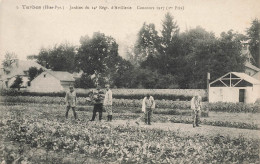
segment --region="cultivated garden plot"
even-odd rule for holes
[[[260,139],[244,137],[240,133],[236,136],[224,136],[217,134],[214,136],[206,134],[202,135],[191,133],[183,133],[162,129],[147,128],[143,126],[132,126],[128,124],[116,124],[96,121],[94,122],[88,122],[91,112],[87,110],[78,110],[79,120],[73,120],[71,112],[67,121],[65,118],[65,109],[63,105],[26,104],[24,105],[0,106],[1,121],[0,125],[1,129],[1,161],[8,163],[12,162],[43,163],[143,163],[222,163],[230,162],[235,163],[258,163],[259,159]],[[133,122],[141,113],[123,112],[121,113],[115,113],[116,122],[123,120],[126,122]],[[172,115],[155,114],[156,123],[160,123],[167,118],[171,119]],[[170,119],[166,124],[172,123]],[[191,117],[189,116],[178,116],[181,117]],[[197,129],[202,130],[203,126]]]

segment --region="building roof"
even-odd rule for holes
[[[237,76],[246,81],[250,82],[252,84],[260,84],[260,81],[250,76],[245,73],[235,72],[230,72],[233,74]]]
[[[258,72],[252,76],[254,78],[258,80],[260,80],[260,71]]]
[[[7,68],[8,72],[9,71],[11,72],[8,74],[3,74],[1,78],[2,79],[4,80],[7,79],[11,78],[18,75],[23,76],[25,75],[25,71],[28,71],[30,67],[36,67],[38,69],[42,68],[43,70],[47,69],[45,68],[39,64],[33,61],[27,60],[18,60],[17,58],[16,62],[12,63],[10,68]]]
[[[259,68],[253,65],[249,62],[246,62],[245,65],[246,67],[256,71],[259,72],[260,70]]]
[[[259,85],[260,83],[260,81],[244,73],[238,72],[230,72],[226,74],[215,80],[210,83],[210,85],[220,81],[222,84],[228,87],[235,86],[241,82],[243,80],[254,85]],[[225,81],[228,81],[228,83],[223,82]],[[235,83],[234,84],[232,83],[231,82],[231,81]],[[231,77],[234,76],[236,77]]]
[[[75,81],[74,77],[73,79],[73,74],[68,73],[70,72],[60,71],[48,71],[50,70],[46,71],[56,78],[61,81]]]

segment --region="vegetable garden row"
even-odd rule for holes
[[[245,112],[256,113],[260,113],[260,104],[255,104],[233,103],[225,103],[221,102],[215,103],[211,103],[203,102],[202,105],[203,105],[202,109],[205,111],[227,112]],[[0,102],[5,103],[31,103],[50,104],[64,104],[64,98],[62,97],[36,96],[4,96],[0,97]],[[190,101],[182,101],[160,100],[156,100],[156,108],[160,108],[163,109],[167,108],[172,109],[190,109]],[[140,108],[142,104],[142,99],[113,99],[113,106],[118,107],[133,107]],[[78,105],[91,105],[86,100],[84,97],[79,97],[78,100]]]
[[[49,108],[45,106],[41,108],[33,108],[26,106],[21,107],[17,106],[8,106],[1,109],[0,138],[1,145],[0,154],[0,162],[13,163],[259,163],[259,155],[260,141],[256,139],[248,139],[241,137],[230,138],[218,135],[213,137],[184,134],[176,132],[151,129],[147,129],[139,127],[121,126],[113,126],[108,123],[102,123],[96,122],[88,123],[83,120],[77,121],[67,121],[64,117],[60,117],[62,111],[53,108]]]

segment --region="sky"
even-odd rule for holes
[[[0,61],[4,59],[4,55],[8,52],[16,54],[20,60],[25,60],[28,55],[38,54],[41,48],[50,48],[55,45],[67,42],[77,46],[81,36],[87,35],[91,37],[94,32],[101,32],[116,39],[119,46],[119,54],[123,56],[125,47],[134,44],[137,34],[144,22],[149,23],[154,23],[158,31],[160,31],[162,22],[166,13],[169,12],[173,15],[182,32],[186,30],[200,26],[210,32],[214,32],[218,37],[221,32],[226,32],[231,29],[240,33],[245,34],[245,30],[250,27],[252,20],[256,18],[260,19],[260,0],[0,0]],[[112,7],[127,7],[132,9],[112,9]],[[77,7],[82,7],[82,9],[74,9],[70,10],[70,6]],[[48,9],[44,8],[48,5]]]

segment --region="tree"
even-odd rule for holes
[[[54,71],[66,71],[71,73],[75,71],[75,60],[76,50],[75,46],[74,46],[67,43],[64,44],[56,45],[51,49],[41,49],[37,59],[38,63],[46,67],[47,68],[51,69]]]
[[[178,88],[176,77],[173,76],[169,74],[167,75],[163,75],[159,73],[157,72],[159,71],[153,71],[149,69],[137,69],[135,68],[133,72],[133,76],[131,76],[131,88],[155,88],[159,89],[174,88]]]
[[[107,82],[111,81],[111,77],[112,73],[113,72],[118,69],[118,65],[120,62],[122,58],[118,56],[118,45],[115,40],[115,39],[109,36],[105,36],[105,34],[99,32],[95,32],[97,33],[94,33],[92,38],[88,37],[89,36],[81,37],[80,42],[81,45],[79,46],[78,51],[76,58],[76,62],[78,67],[78,69],[80,69],[89,76],[92,75],[100,80],[99,82],[102,82],[101,78]]]
[[[228,33],[222,32],[220,37],[217,42],[216,47],[218,47],[212,56],[211,60],[212,62],[211,67],[213,78],[216,78],[228,72],[244,72],[245,67],[244,65],[245,61],[245,57],[241,55],[241,50],[242,48],[240,35],[230,30],[230,31],[226,32]]]
[[[125,51],[126,57],[125,57],[127,61],[129,61],[133,66],[138,67],[140,63],[140,61],[138,61],[137,56],[134,51],[134,46],[132,45],[130,46],[125,47]]]
[[[29,80],[31,81],[38,75],[43,72],[43,69],[42,68],[38,69],[37,67],[30,67],[28,71],[29,75]]]
[[[118,88],[127,88],[131,87],[132,84],[131,81],[134,75],[134,67],[130,62],[123,59],[118,59],[120,60],[116,69],[112,70],[111,75],[112,75],[111,80],[113,81],[112,86]]]
[[[165,75],[170,73],[172,74],[176,74],[173,72],[168,71],[171,69],[174,70],[176,69],[172,67],[175,67],[178,62],[177,57],[179,56],[178,51],[178,46],[179,40],[178,36],[179,32],[179,28],[176,21],[174,21],[174,17],[168,12],[165,16],[164,20],[162,20],[162,29],[161,33],[162,35],[160,39],[161,40],[160,49],[159,47],[160,55],[159,60],[161,64],[160,64],[158,68],[160,68],[160,72]]]
[[[3,60],[2,65],[4,68],[8,68],[12,66],[12,63],[16,62],[15,61],[16,58],[17,60],[17,55],[13,52],[7,52],[5,55],[5,59]]]
[[[94,88],[95,86],[94,82],[93,81],[90,76],[86,74],[82,74],[81,77],[82,78],[77,79],[75,82],[75,87],[78,88],[86,88],[84,89],[89,88]]]
[[[28,55],[27,58],[27,60],[37,60],[38,59],[38,55]]]
[[[50,49],[42,48],[41,49],[37,58],[37,62],[41,65],[48,69],[52,68],[51,67],[50,63],[49,65],[50,61]]]
[[[19,91],[23,82],[22,78],[19,76],[17,76],[15,80],[11,86],[9,87],[12,88],[18,88]]]
[[[249,38],[249,48],[250,52],[255,60],[256,61],[255,64],[256,66],[260,67],[260,45],[259,47],[260,41],[260,37],[259,33],[260,29],[260,23],[258,19],[256,19],[252,21],[251,26],[251,27],[247,29],[247,34]]]
[[[242,72],[244,71],[244,63],[245,59],[241,55],[241,50],[242,46],[240,41],[244,39],[241,34],[235,33],[231,30],[226,33],[224,32],[222,33],[220,38],[216,38],[213,33],[208,32],[200,27],[190,30],[180,34],[180,45],[178,46],[180,51],[177,60],[174,75],[178,77],[179,85],[182,88],[206,88],[206,80],[207,72],[211,72],[211,79],[214,79],[226,73],[231,71]],[[174,70],[170,70],[172,73]],[[171,60],[168,61],[171,62]]]
[[[204,84],[206,84],[205,79],[206,73],[210,70],[209,66],[212,65],[211,56],[214,51],[218,48],[216,45],[217,38],[215,37],[213,33],[208,32],[204,29],[199,26],[195,28],[180,34],[179,38],[179,42],[178,49],[180,55],[176,59],[174,70],[169,71],[174,73],[178,78],[179,84],[181,88],[205,88]]]
[[[174,40],[174,37],[178,37],[177,36],[179,32],[179,28],[176,21],[174,21],[174,17],[168,12],[165,16],[165,18],[162,22],[162,33],[161,31],[162,35],[161,40],[164,51],[166,53],[168,48],[169,48]]]
[[[162,29],[161,33],[163,35],[160,37],[158,36],[156,31],[156,35],[154,35],[156,39],[154,39],[148,42],[149,43],[153,43],[154,46],[151,46],[157,51],[150,51],[146,56],[145,60],[143,60],[141,64],[142,68],[147,68],[149,67],[150,69],[160,71],[158,72],[164,75],[170,74],[169,73],[173,74],[175,73],[169,71],[170,69],[174,70],[176,70],[171,67],[175,67],[178,62],[177,60],[176,60],[179,55],[178,52],[178,43],[179,41],[178,36],[179,32],[179,28],[176,21],[175,22],[173,16],[169,13],[165,14],[165,18],[162,22]]]
[[[154,24],[148,24],[144,23],[138,34],[138,38],[135,45],[134,49],[136,60],[140,62],[140,63],[146,60],[148,56],[153,55],[153,56],[157,56],[158,54],[158,49],[160,44],[160,40]]]

